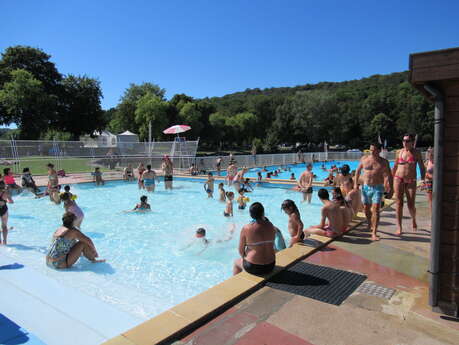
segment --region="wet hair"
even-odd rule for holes
[[[71,199],[71,194],[69,192],[65,192],[60,195],[60,199],[65,202],[66,201],[72,200]]]
[[[381,144],[377,142],[374,142],[369,145],[372,146],[380,151],[382,147],[382,146]]]
[[[348,164],[344,164],[341,168],[341,172],[344,176],[345,175],[349,174],[350,170],[350,166]]]
[[[49,168],[54,168],[54,165],[52,163],[48,163],[47,166]]]
[[[223,187],[224,185],[224,183],[220,183],[219,182],[218,187]]]
[[[64,188],[65,191],[68,192],[70,191],[70,186],[68,185],[67,184]]]
[[[196,234],[202,235],[205,236],[206,234],[206,230],[203,228],[199,228],[196,230]]]
[[[319,189],[318,193],[318,197],[321,199],[325,200],[329,200],[329,194],[327,190],[327,189],[322,188],[320,189]]]
[[[339,202],[340,204],[344,202],[344,197],[343,197],[341,189],[339,187],[335,187],[333,190],[335,194],[335,201]]]
[[[245,181],[245,183],[249,183],[250,182],[250,178],[246,178]]]
[[[232,191],[228,191],[227,193],[226,191],[226,196],[227,198],[234,197],[234,193]]]
[[[212,172],[210,172],[209,171],[208,176],[213,176]]]
[[[147,166],[147,170],[151,170],[151,166],[149,163]]]
[[[142,202],[146,202],[147,200],[147,196],[144,195],[140,197],[140,201]]]
[[[62,217],[62,222],[64,227],[69,228],[73,227],[73,223],[76,218],[75,214],[74,214],[71,212],[65,212],[63,216]]]
[[[285,199],[281,205],[281,209],[283,210],[287,209],[291,210],[299,216],[300,214],[298,209],[294,201],[290,200],[291,199]]]
[[[257,221],[265,219],[264,218],[264,208],[262,204],[258,202],[254,202],[250,207],[249,212],[251,217]]]
[[[23,168],[23,173],[29,172],[31,170],[27,167]]]
[[[11,169],[9,168],[4,168],[3,171],[5,176],[8,175]]]
[[[312,168],[314,166],[310,163],[308,163],[306,167],[308,168]]]
[[[245,189],[244,188],[240,188],[238,191],[239,194],[241,194],[245,192]]]

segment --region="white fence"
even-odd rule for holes
[[[30,167],[44,166],[50,162],[58,168],[73,172],[77,166],[77,170],[86,171],[92,170],[96,165],[112,169],[130,164],[136,165],[141,162],[149,164],[156,168],[160,166],[163,155],[169,155],[178,168],[188,168],[194,160],[196,154],[199,141],[187,141],[177,137],[175,141],[163,142],[134,142],[118,143],[116,147],[88,147],[81,141],[45,141],[13,140],[0,140],[0,166],[11,166],[14,172],[21,172],[23,167]]]

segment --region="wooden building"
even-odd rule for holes
[[[435,103],[434,177],[432,224],[430,264],[430,289],[429,302],[435,311],[458,317],[459,313],[459,48],[448,49],[414,54],[410,55],[410,82],[416,88],[428,99]]]

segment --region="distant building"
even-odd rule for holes
[[[122,133],[117,135],[116,134],[117,142],[121,144],[126,143],[135,143],[139,142],[139,139],[138,135],[129,131],[126,131]]]
[[[102,131],[95,131],[92,136],[94,137],[92,137],[88,135],[82,136],[80,137],[80,141],[84,142],[84,147],[117,147],[117,135],[105,130]]]

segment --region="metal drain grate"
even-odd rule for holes
[[[364,293],[368,295],[370,295],[380,297],[389,300],[394,294],[396,290],[394,289],[388,288],[374,284],[370,283],[363,283],[357,290],[357,292]]]
[[[366,276],[354,273],[323,266],[316,265],[303,262],[300,262],[269,279],[266,285],[272,288],[315,299],[322,302],[339,305],[359,287],[366,278]]]

